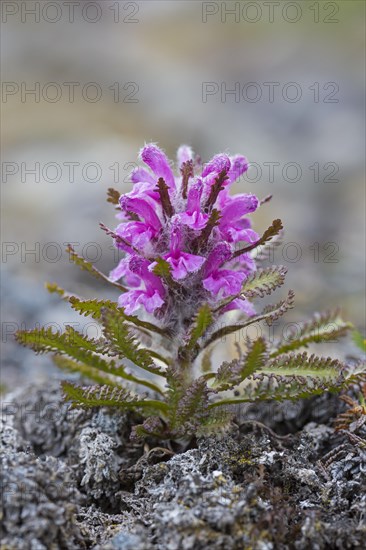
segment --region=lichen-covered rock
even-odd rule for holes
[[[3,431],[1,453],[1,482],[2,502],[1,521],[2,548],[21,550],[45,550],[62,548],[69,549],[85,547],[79,528],[75,525],[75,514],[77,510],[77,506],[82,504],[82,499],[76,487],[75,481],[72,470],[62,461],[54,457],[38,458],[28,449],[15,429],[7,427]]]
[[[130,427],[124,414],[112,414],[108,411],[96,409],[92,410],[72,409],[62,398],[59,382],[48,384],[33,385],[17,395],[13,403],[7,403],[3,410],[9,425],[13,426],[26,441],[34,453],[41,457],[52,456],[63,458],[73,470],[78,489],[85,495],[87,504],[91,504],[97,500],[102,508],[111,511],[115,504],[114,496],[118,488],[118,473],[121,467],[129,465],[142,454],[142,444],[129,444]]]
[[[33,386],[5,407],[0,453],[3,461],[3,526],[4,548],[27,550],[90,548],[97,550],[187,550],[214,549],[293,550],[362,549],[366,540],[366,451],[364,437],[335,432],[331,421],[327,421],[326,408],[329,404],[329,420],[334,417],[337,397],[320,397],[321,423],[301,405],[301,429],[292,434],[284,420],[290,409],[275,405],[276,415],[267,417],[269,409],[257,410],[253,421],[244,416],[225,437],[206,437],[199,439],[196,447],[178,454],[154,441],[144,447],[128,439],[133,421],[128,415],[102,410],[69,410],[56,386]],[[266,418],[268,426],[260,423]],[[248,418],[255,412],[252,407]]]
[[[79,452],[80,462],[84,467],[84,474],[80,482],[87,492],[92,495],[94,499],[99,499],[103,495],[108,495],[110,486],[115,489],[118,479],[118,475],[119,465],[121,461],[115,451],[117,444],[113,438],[95,428],[89,427],[83,429],[80,434],[80,443]]]
[[[334,548],[362,548],[366,535],[362,522],[364,515],[366,480],[351,483],[345,478],[337,486],[331,472],[319,460],[321,455],[314,442],[329,435],[331,428],[313,426],[315,434],[311,438],[311,424],[305,434],[284,443],[266,435],[257,436],[249,435],[238,437],[236,433],[222,439],[206,438],[200,440],[198,448],[172,458],[169,462],[148,467],[141,480],[137,482],[134,495],[121,495],[123,505],[129,507],[133,515],[149,529],[151,540],[155,540],[155,548],[166,550],[213,548],[223,549],[251,548],[255,549],[274,548],[298,548],[330,548],[339,539],[343,544]],[[360,477],[364,466],[363,451],[352,446],[353,463],[352,472]],[[338,491],[346,491],[349,501],[339,500]],[[345,477],[349,468],[336,462]],[[333,504],[338,499],[337,512],[335,516]],[[341,530],[347,528],[347,535]]]
[[[88,424],[93,412],[79,409],[71,409],[62,399],[59,382],[52,381],[46,384],[31,385],[25,390],[17,394],[11,403],[7,402],[2,411],[7,417],[8,421],[17,429],[23,438],[31,444],[34,451],[39,455],[45,454],[57,457],[68,453],[69,448],[74,444],[76,436],[82,427]]]

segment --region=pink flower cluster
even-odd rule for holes
[[[225,309],[241,309],[248,315],[254,314],[253,306],[246,300],[238,296],[244,281],[256,268],[254,260],[246,253],[233,255],[241,246],[237,243],[253,243],[260,237],[251,228],[251,223],[246,215],[256,210],[259,205],[257,197],[251,194],[229,195],[229,188],[248,168],[246,157],[217,154],[204,166],[194,155],[190,147],[184,145],[179,148],[177,155],[179,176],[175,176],[165,153],[154,144],[148,144],[141,150],[140,157],[148,168],[137,167],[132,173],[133,190],[119,197],[121,211],[118,216],[122,221],[115,231],[115,245],[126,253],[109,277],[114,281],[123,280],[128,290],[119,297],[119,304],[127,314],[132,314],[142,306],[149,313],[160,317],[188,303],[194,304],[197,309],[204,301],[214,306],[227,299]],[[158,257],[170,265],[170,281],[166,280],[155,273]]]

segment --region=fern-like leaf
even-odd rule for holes
[[[113,188],[108,188],[107,193],[107,202],[108,202],[115,205],[119,205],[120,192]]]
[[[306,352],[296,354],[290,353],[276,357],[275,359],[271,359],[260,371],[267,374],[273,374],[283,376],[289,375],[304,376],[320,378],[325,380],[337,378],[344,369],[344,365],[339,361],[335,359],[320,357],[313,354],[309,356]]]
[[[110,381],[112,385],[117,385],[110,376],[122,378],[136,384],[147,387],[155,392],[162,393],[160,388],[155,384],[151,382],[137,377],[128,372],[123,365],[116,365],[115,361],[103,359],[99,354],[105,352],[105,343],[97,342],[87,338],[82,335],[69,326],[66,326],[66,331],[62,334],[54,333],[51,328],[28,331],[18,331],[17,338],[19,342],[31,348],[38,353],[53,352],[58,355],[53,359],[59,366],[71,371],[76,372],[88,377],[92,380],[96,381],[97,377],[103,378],[102,372],[107,375],[106,380]],[[72,360],[67,360],[58,356],[63,355],[67,356]]]
[[[78,386],[69,382],[63,381],[62,386],[66,398],[73,402],[73,407],[83,407],[85,408],[107,406],[105,407],[117,407],[126,410],[154,410],[166,413],[167,409],[166,404],[160,401],[149,399],[141,399],[124,388],[118,387],[112,387],[108,385],[98,386]]]
[[[224,362],[219,368],[212,385],[215,390],[222,391],[232,388],[239,384],[246,378],[251,375],[264,365],[268,356],[266,343],[263,337],[261,337],[251,342],[250,342],[248,351],[240,359],[236,359],[230,362]]]
[[[168,405],[169,411],[169,415],[168,419],[170,428],[173,430],[175,429],[176,425],[179,421],[177,414],[178,407],[181,400],[185,396],[184,382],[184,378],[183,373],[176,368],[171,366],[166,371],[165,375],[168,389],[166,393],[166,401]]]
[[[240,387],[240,397],[224,399],[211,404],[209,408],[231,405],[246,402],[252,402],[266,400],[281,400],[306,398],[329,391],[337,391],[349,384],[351,380],[356,380],[361,374],[362,368],[348,372],[347,368],[339,361],[334,359],[317,357],[313,355],[309,356],[305,353],[302,354],[290,354],[273,360],[247,379],[246,383]]]
[[[255,272],[244,282],[241,294],[245,297],[262,297],[266,294],[268,295],[277,288],[283,285],[285,281],[285,276],[288,270],[283,266],[273,266],[265,269],[260,269]]]
[[[97,354],[103,352],[103,345],[95,340],[89,339],[78,332],[71,326],[67,325],[64,333],[58,333],[53,331],[51,327],[46,329],[44,328],[25,331],[17,331],[16,338],[19,343],[32,349],[38,353],[52,352],[67,355],[76,360],[94,367],[103,370],[105,361]]]
[[[263,263],[268,261],[273,262],[274,260],[274,250],[278,248],[279,246],[283,244],[284,231],[282,229],[278,234],[273,236],[271,240],[257,247],[255,251],[254,258],[257,264],[259,263]]]
[[[55,293],[65,300],[69,300],[70,298],[74,296],[74,294],[70,293],[61,287],[56,283],[51,283],[47,282],[46,284],[45,282],[45,287],[51,294]]]
[[[161,388],[152,382],[138,377],[127,371],[124,365],[116,365],[114,361],[109,361],[109,362],[99,359],[93,362],[93,366],[78,362],[77,362],[63,356],[54,355],[53,360],[58,367],[73,373],[78,373],[81,375],[101,384],[107,384],[113,386],[121,386],[121,382],[116,380],[115,378],[121,378],[139,386],[143,386],[148,388],[154,392],[163,395]]]
[[[52,359],[56,366],[61,369],[71,373],[78,374],[96,383],[101,385],[120,386],[118,382],[99,370],[83,363],[78,362],[71,359],[67,357],[60,355],[54,355]]]
[[[294,291],[289,290],[287,298],[274,305],[270,305],[264,308],[261,314],[252,317],[246,321],[232,325],[228,325],[221,328],[214,332],[206,341],[202,347],[205,348],[214,342],[222,338],[239,330],[241,330],[257,322],[264,321],[269,325],[270,325],[281,316],[294,306]]]
[[[211,404],[210,408],[267,400],[294,400],[302,398],[306,398],[323,393],[328,390],[336,389],[339,390],[341,386],[337,382],[331,385],[318,378],[308,378],[294,375],[292,376],[267,375],[258,373],[254,375],[249,379],[242,390],[238,390],[241,396],[233,398],[224,399]]]
[[[30,348],[39,353],[53,352],[59,355],[66,355],[77,363],[63,361],[63,366],[74,372],[78,371],[96,381],[97,376],[103,377],[97,371],[107,374],[107,380],[110,375],[122,378],[136,384],[145,386],[155,392],[162,393],[161,389],[154,383],[137,377],[126,371],[124,365],[116,365],[115,361],[103,359],[100,354],[114,355],[108,350],[106,342],[92,340],[82,335],[70,326],[66,326],[65,332],[61,334],[53,332],[52,328],[44,329],[36,329],[28,331],[18,331],[16,337],[19,343]],[[116,317],[114,326],[108,331],[105,326],[106,333],[113,336],[120,347],[123,344],[124,351],[120,348],[113,354],[123,358],[126,357],[139,366],[155,374],[161,374],[160,369],[154,365],[148,350],[140,349],[135,340],[128,332],[127,328],[118,322],[118,317]],[[62,359],[56,359],[60,364]]]
[[[94,277],[100,280],[102,280],[111,284],[118,288],[121,292],[125,292],[128,290],[124,286],[116,282],[111,281],[106,275],[101,272],[94,266],[88,261],[78,255],[75,251],[73,247],[69,244],[66,250],[69,254],[69,259],[83,270],[86,271]]]
[[[143,321],[136,316],[128,315],[125,314],[123,308],[118,307],[117,303],[107,300],[82,300],[72,295],[69,300],[71,307],[81,315],[90,316],[97,320],[101,319],[103,310],[108,310],[125,321],[131,323],[139,328],[143,328],[167,337],[168,335],[165,330],[149,322]]]
[[[207,416],[208,404],[208,399],[210,391],[207,385],[207,383],[204,377],[200,377],[192,382],[185,390],[184,395],[180,400],[177,408],[176,421],[175,425],[179,428],[188,423],[192,426],[196,426],[200,425],[202,419]]]
[[[339,310],[320,314],[316,314],[307,322],[299,324],[290,331],[286,338],[278,342],[275,346],[276,349],[271,353],[271,357],[275,357],[284,353],[298,349],[302,347],[306,347],[311,343],[318,343],[330,341],[332,342],[345,335],[352,328],[352,324],[343,320],[340,315]]]
[[[229,430],[234,416],[233,412],[220,408],[211,409],[209,413],[205,417],[201,419],[200,425],[195,428],[195,433],[197,437],[206,436],[210,434],[214,435],[225,432]]]
[[[156,365],[153,360],[152,355],[147,349],[139,347],[137,339],[131,334],[127,325],[120,317],[105,309],[102,313],[102,322],[104,335],[111,345],[105,346],[105,352],[109,355],[128,359],[141,368],[159,376],[164,374],[161,368]]]
[[[294,307],[294,298],[295,294],[293,290],[289,290],[286,299],[282,300],[274,305],[269,305],[264,308],[261,313],[256,320],[263,320],[270,326],[273,322],[277,320],[281,317],[288,311]]]
[[[192,327],[189,340],[187,345],[188,349],[192,350],[200,338],[204,336],[207,330],[214,320],[211,309],[208,304],[204,304],[199,310],[193,323],[193,327]]]
[[[366,361],[361,360],[357,364],[350,368],[350,367],[346,368],[344,375],[345,382],[344,387],[349,386],[353,384],[366,384]]]
[[[233,254],[233,258],[237,257],[250,251],[272,240],[276,236],[280,233],[283,228],[282,221],[279,219],[275,219],[272,223],[270,227],[263,233],[262,237],[255,242],[250,245],[243,248],[237,251]]]

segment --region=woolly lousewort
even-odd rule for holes
[[[133,190],[121,196],[115,189],[108,189],[108,200],[119,208],[120,224],[114,232],[100,225],[114,240],[124,256],[108,278],[69,246],[70,259],[85,271],[113,287],[118,301],[80,298],[54,284],[48,284],[49,291],[58,293],[78,314],[96,319],[102,330],[98,339],[91,338],[67,324],[63,333],[56,333],[49,327],[18,331],[17,340],[39,353],[52,352],[57,366],[93,381],[94,385],[80,385],[67,381],[62,383],[65,396],[76,406],[89,407],[101,406],[135,411],[145,418],[143,424],[133,427],[133,436],[169,439],[187,438],[229,428],[232,417],[230,405],[273,399],[279,400],[309,397],[330,389],[337,390],[365,379],[366,367],[363,362],[351,367],[335,359],[319,357],[298,351],[312,343],[329,342],[345,334],[353,326],[343,320],[338,310],[313,317],[278,339],[267,339],[260,327],[272,324],[293,307],[294,295],[292,290],[279,302],[266,306],[256,314],[250,300],[268,295],[284,284],[286,269],[282,266],[256,267],[266,261],[269,242],[281,236],[282,222],[276,218],[260,238],[252,229],[248,215],[261,204],[253,194],[229,195],[230,186],[249,168],[245,157],[220,154],[203,166],[188,146],[178,149],[178,176],[174,175],[167,157],[158,147],[150,143],[141,150],[141,158],[148,168],[137,167],[132,174]],[[259,331],[255,339],[239,338],[238,357],[218,365],[214,354],[215,346],[224,339],[255,324]],[[228,310],[237,310],[238,322],[220,316]],[[251,254],[259,249],[255,262]]]
[[[173,324],[192,318],[200,304],[207,303],[214,309],[224,298],[239,294],[244,280],[257,269],[255,263],[247,252],[233,257],[241,242],[252,243],[258,241],[259,235],[251,229],[251,222],[247,216],[259,207],[259,199],[251,194],[229,195],[230,186],[248,170],[248,160],[243,156],[216,155],[204,166],[189,147],[184,145],[179,148],[177,155],[177,176],[175,176],[165,153],[154,144],[148,144],[141,150],[140,157],[148,169],[137,167],[132,173],[133,190],[119,197],[122,222],[115,231],[115,245],[125,252],[125,256],[109,276],[114,282],[122,278],[129,289],[119,297],[118,304],[123,307],[126,314],[133,314],[142,306],[148,313]],[[250,316],[256,312],[248,299],[238,298],[231,301],[222,311],[237,309]],[[169,264],[170,282],[165,282],[155,274],[158,263],[161,259]]]

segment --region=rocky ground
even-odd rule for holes
[[[144,444],[130,442],[129,435],[134,418],[101,410],[71,410],[62,401],[58,383],[34,385],[7,398],[3,406],[3,427],[1,440],[3,499],[2,524],[2,550],[24,550],[63,549],[128,550],[251,549],[259,550],[282,549],[363,549],[366,543],[366,429],[362,426],[354,435],[333,430],[334,417],[346,406],[337,396],[328,395],[294,404],[268,404],[239,411],[231,432],[223,437],[208,437],[179,447],[153,441]]]

